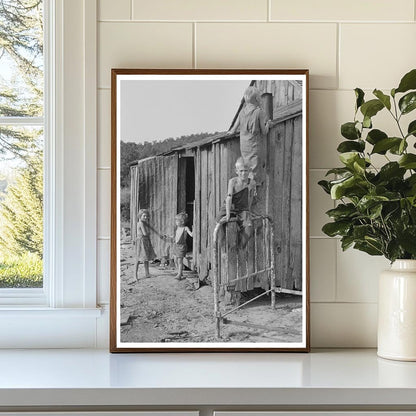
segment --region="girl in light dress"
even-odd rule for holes
[[[187,220],[188,216],[185,212],[175,215],[175,232],[174,236],[165,236],[163,237],[173,243],[173,253],[175,258],[175,262],[177,269],[177,274],[174,278],[178,280],[183,280],[183,260],[186,255],[187,251],[187,247],[186,240],[188,235],[192,237],[192,233],[188,226],[185,225]]]
[[[149,270],[149,262],[156,258],[156,253],[155,253],[150,239],[150,235],[151,231],[152,231],[162,238],[162,236],[155,230],[149,225],[150,215],[149,210],[145,209],[140,209],[138,215],[138,219],[136,237],[134,241],[135,246],[136,250],[136,263],[135,272],[136,280],[139,280],[138,275],[138,271],[140,262],[144,263],[145,276],[143,277],[147,278],[151,277]]]

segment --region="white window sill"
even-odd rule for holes
[[[8,307],[2,306],[0,310],[0,348],[95,348],[106,343],[105,337],[108,330],[107,322],[108,318],[108,308],[57,308],[33,307]],[[0,379],[2,374],[0,365]]]
[[[46,317],[82,317],[89,318],[87,317],[98,318],[102,315],[102,308],[54,308],[40,307],[28,305],[27,306],[23,305],[18,307],[8,306],[0,306],[0,319],[6,316],[13,317],[21,316],[33,318]]]

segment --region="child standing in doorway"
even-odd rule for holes
[[[192,233],[188,226],[186,226],[186,223],[188,216],[185,212],[175,215],[175,232],[174,236],[163,236],[167,239],[173,242],[173,251],[175,259],[175,263],[177,268],[177,274],[174,278],[178,280],[183,280],[183,260],[186,255],[187,251],[187,246],[186,241],[187,235],[192,237]]]
[[[155,259],[156,257],[150,238],[150,232],[155,230],[149,225],[150,215],[149,211],[146,209],[140,209],[138,213],[138,217],[136,237],[134,242],[136,246],[136,263],[135,272],[136,280],[139,280],[138,275],[138,271],[140,262],[144,263],[145,276],[143,277],[147,278],[151,277],[149,270],[149,262]]]

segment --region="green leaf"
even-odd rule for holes
[[[373,220],[374,220],[380,217],[382,212],[383,206],[380,202],[379,204],[377,204],[370,209],[370,214],[369,218]]]
[[[388,258],[390,261],[394,261],[397,259],[402,257],[402,251],[398,242],[397,239],[394,239],[390,241],[387,246],[387,254]]]
[[[391,103],[390,98],[389,96],[384,94],[381,90],[374,89],[373,94],[381,101],[385,108],[386,107],[389,111],[391,108]]]
[[[401,167],[407,169],[416,169],[416,155],[414,154],[408,153],[410,154],[406,154],[401,157],[398,162]]]
[[[374,129],[370,131],[367,136],[366,141],[373,145],[374,145],[381,140],[387,138],[388,136],[387,134],[382,131],[377,129]]]
[[[373,207],[379,203],[383,201],[387,201],[390,200],[385,196],[379,195],[364,195],[361,199],[357,205],[357,209],[358,209],[363,212]]]
[[[360,131],[357,129],[356,122],[348,122],[341,125],[341,135],[344,137],[349,140],[355,140],[360,138],[361,136]]]
[[[322,231],[327,235],[331,237],[336,237],[334,236],[339,235],[341,236],[346,235],[348,231],[352,224],[348,221],[338,221],[334,222],[325,224],[322,228]]]
[[[356,111],[359,109],[364,102],[364,96],[365,94],[363,90],[359,88],[355,88],[356,102]]]
[[[410,92],[402,97],[399,101],[399,108],[402,114],[406,114],[412,111],[416,108],[416,92]]]
[[[408,136],[411,135],[415,136],[416,138],[416,120],[415,120],[411,122],[408,127]]]
[[[357,227],[356,225],[352,231],[352,233],[353,237],[357,240],[364,240],[367,235],[372,234],[373,230],[371,226],[369,225],[358,225]]]
[[[355,204],[348,203],[350,204],[340,204],[335,208],[327,211],[326,214],[330,217],[336,220],[343,219],[347,218],[355,214],[357,211],[354,205]]]
[[[361,140],[357,140],[359,141],[347,141],[341,142],[337,148],[337,151],[341,153],[349,152],[353,151],[362,152],[365,150],[365,142]]]
[[[407,228],[400,234],[398,238],[398,242],[403,249],[407,252],[412,253],[410,254],[416,255],[416,227],[412,226]]]
[[[374,256],[382,255],[381,247],[379,248],[376,246],[375,248],[373,244],[370,244],[370,242],[356,242],[354,246],[354,248],[367,253],[368,254]]]
[[[362,126],[363,124],[363,128],[372,128],[372,124],[371,117],[370,117],[366,115],[365,117],[364,115]]]
[[[396,145],[393,146],[389,149],[390,153],[397,155],[402,155],[405,150],[407,149],[408,145],[407,141],[404,139],[400,139],[400,143]]]
[[[358,173],[362,174],[365,172],[366,164],[366,160],[361,158],[360,158],[355,161],[354,160],[353,167],[354,171]]]
[[[381,181],[387,181],[394,177],[396,177],[402,179],[406,171],[405,169],[400,167],[399,163],[395,162],[390,162],[386,164],[380,169],[378,175]]]
[[[341,167],[343,168],[335,168],[331,169],[326,172],[326,176],[330,175],[331,174],[340,175],[344,175],[351,172],[351,169],[350,169],[346,167]]]
[[[348,166],[352,167],[354,162],[358,159],[360,158],[358,153],[356,152],[346,152],[339,155],[339,157],[340,161],[347,166]]]
[[[396,93],[396,89],[394,88],[392,89],[391,90],[390,95],[394,98]]]
[[[330,186],[329,181],[323,180],[322,180],[318,182],[318,185],[322,187],[324,191],[328,194],[330,194]]]
[[[350,178],[344,179],[338,183],[334,184],[331,188],[331,198],[335,200],[339,199],[345,195],[346,190],[350,188],[355,186],[357,184],[358,180],[356,177],[352,176]]]
[[[395,89],[395,93],[400,92],[404,93],[405,92],[412,89],[416,89],[416,69],[412,69],[411,71],[404,75],[400,82],[399,87]]]
[[[353,245],[354,241],[354,237],[350,236],[347,235],[347,236],[342,237],[341,242],[341,246],[343,251],[347,250],[349,248]]]
[[[402,139],[394,137],[390,138],[391,137],[380,140],[373,146],[372,154],[385,154],[387,150],[388,150],[395,146],[399,147],[401,143]]]
[[[376,115],[379,111],[383,109],[384,107],[383,103],[381,102],[377,99],[373,99],[373,100],[368,101],[363,104],[360,109],[365,118],[370,118]]]

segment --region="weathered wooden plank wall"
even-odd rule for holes
[[[276,276],[278,284],[283,288],[294,290],[302,290],[302,178],[302,116],[297,117],[280,123],[273,128],[269,134],[270,144],[269,162],[271,166],[269,205],[269,212],[274,221],[275,241]]]
[[[302,89],[300,85],[295,81],[265,81],[257,80],[254,85],[259,89],[261,93],[268,93],[272,94],[273,98],[273,118],[276,118],[276,114],[279,110],[280,107],[285,106],[296,100],[302,99]]]
[[[130,187],[130,235],[133,242],[133,236],[136,236],[137,230],[137,203],[138,181],[138,172],[137,165],[130,167],[131,186]]]
[[[291,208],[290,212],[292,229],[291,230],[291,255],[290,259],[291,269],[293,271],[292,278],[294,282],[294,289],[302,289],[302,261],[303,263],[302,250],[302,197],[303,191],[302,186],[303,182],[302,178],[303,174],[302,167],[303,152],[302,145],[302,116],[299,116],[293,120],[294,128],[293,134],[292,169],[292,179]]]
[[[195,166],[195,196],[194,213],[193,236],[193,248],[192,259],[195,270],[199,271],[199,259],[201,251],[201,242],[200,235],[201,235],[199,231],[201,222],[201,165],[200,160],[201,156],[200,149],[196,147],[193,151]]]
[[[177,212],[177,189],[178,167],[178,156],[176,154],[169,156],[159,156],[139,161],[137,165],[132,167],[131,184],[131,189],[136,188],[136,198],[132,197],[131,211],[132,225],[132,232],[136,233],[137,215],[139,209],[149,209],[150,213],[150,224],[161,234],[173,235],[175,222],[175,216]],[[158,257],[161,258],[168,255],[170,250],[170,244],[161,239],[152,233],[151,238],[152,244]]]

